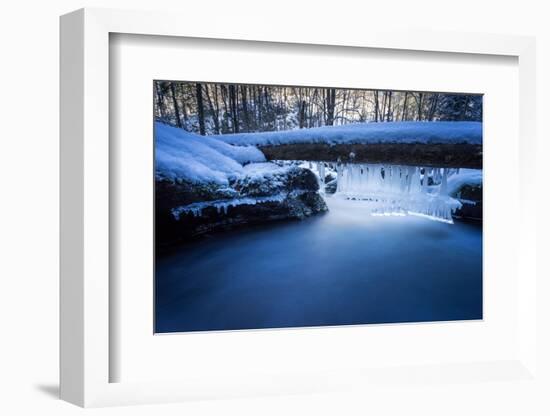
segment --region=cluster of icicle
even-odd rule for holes
[[[458,169],[421,167],[393,165],[340,163],[335,166],[337,177],[336,196],[352,200],[366,201],[372,215],[394,215],[399,216],[414,215],[453,224],[452,213],[462,205],[459,201],[449,196],[447,190],[447,177],[458,172]],[[321,190],[324,191],[325,163],[319,162],[317,166]]]
[[[246,197],[230,199],[207,201],[194,203],[178,207],[171,210],[172,214],[176,220],[179,220],[182,214],[193,214],[193,216],[198,217],[202,216],[203,210],[206,208],[212,208],[216,209],[218,214],[222,214],[227,215],[229,208],[241,205],[253,205],[270,202],[283,202],[288,195],[281,193],[276,195],[255,197]]]

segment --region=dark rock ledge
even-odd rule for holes
[[[212,183],[194,184],[184,181],[173,181],[157,179],[155,189],[156,213],[155,219],[157,251],[175,244],[188,242],[203,236],[242,227],[284,220],[299,220],[329,210],[318,192],[319,188],[316,176],[310,170],[297,167],[292,167],[268,180],[261,180],[246,178],[234,181],[224,187]],[[258,201],[254,203],[238,203],[244,200]]]
[[[481,185],[477,186],[468,185],[464,185],[452,196],[458,199],[462,203],[462,207],[458,209],[453,213],[453,217],[457,219],[468,221],[481,222],[483,219],[483,190]]]

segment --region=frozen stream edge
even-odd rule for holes
[[[325,189],[326,185],[325,180],[327,172],[335,175],[337,183],[335,198],[363,201],[371,216],[404,216],[411,215],[446,223],[453,224],[452,214],[462,206],[462,202],[449,195],[465,183],[481,184],[481,171],[466,169],[458,169],[389,165],[315,162],[316,163],[302,163],[302,167],[312,170],[319,179],[320,194],[326,197]],[[182,215],[191,213],[196,217],[201,216],[204,209],[211,207],[216,209],[219,215],[227,215],[230,208],[242,205],[253,205],[272,202],[283,202],[290,194],[280,193],[275,195],[255,197],[246,197],[193,203],[172,209],[172,214],[177,221]],[[302,191],[298,190],[292,192],[293,196],[299,195]]]

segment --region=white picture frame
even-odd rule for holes
[[[504,362],[486,362],[458,365],[450,363],[419,369],[415,376],[424,381],[448,377],[473,382],[480,381],[471,374],[489,368],[517,377],[518,381],[537,378],[536,295],[536,228],[534,186],[529,174],[536,160],[535,103],[535,39],[528,37],[459,33],[433,33],[429,32],[355,28],[328,34],[321,28],[305,31],[293,27],[281,32],[278,27],[267,24],[244,35],[235,34],[230,24],[220,24],[210,28],[188,19],[185,26],[180,25],[183,17],[176,14],[98,9],[83,9],[61,17],[61,350],[61,399],[85,407],[189,400],[195,398],[231,397],[268,394],[330,391],[351,384],[358,386],[381,382],[393,382],[410,376],[410,371],[383,368],[363,374],[344,369],[336,370],[323,379],[314,374],[299,376],[284,373],[279,376],[236,381],[232,374],[221,374],[215,378],[140,383],[111,382],[109,367],[116,358],[110,347],[110,311],[112,299],[109,276],[112,263],[109,257],[110,223],[110,171],[112,161],[109,156],[109,34],[126,34],[270,42],[292,44],[419,51],[458,54],[502,55],[517,58],[519,67],[520,215],[518,222],[519,238],[517,242],[518,270],[522,274],[517,296],[519,353]]]

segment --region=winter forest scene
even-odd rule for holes
[[[483,96],[476,94],[169,81],[153,81],[155,173],[155,333],[470,320],[482,319],[482,172]]]

